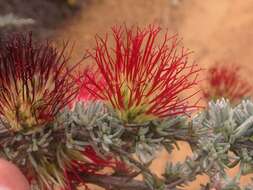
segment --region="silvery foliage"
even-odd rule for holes
[[[169,135],[172,136],[175,130],[172,128],[180,123],[184,122],[185,118],[180,117],[159,121],[148,122],[142,125],[128,125],[119,120],[114,112],[106,107],[102,102],[96,101],[92,101],[90,102],[77,102],[74,108],[71,112],[66,110],[58,117],[67,129],[70,125],[72,130],[70,134],[75,137],[75,144],[83,145],[85,143],[91,145],[100,152],[107,153],[113,152],[110,148],[111,146],[120,148],[123,147],[128,147],[128,152],[136,154],[140,161],[145,164],[153,160],[164,145],[169,151],[173,148],[171,139],[165,138]],[[78,136],[82,137],[82,142],[77,142]],[[123,159],[128,160],[125,156],[120,155]],[[83,137],[87,137],[84,141]],[[70,139],[71,143],[74,139]]]
[[[166,183],[169,184],[175,181],[182,179],[185,180],[179,185],[183,186],[188,184],[188,182],[195,180],[198,173],[199,175],[201,171],[200,168],[197,161],[196,163],[193,158],[187,157],[185,161],[182,163],[179,162],[175,164],[169,163],[167,165],[165,169],[164,176],[166,180]]]
[[[154,159],[159,151],[164,147],[170,152],[173,148],[173,143],[176,143],[175,134],[184,136],[187,131],[186,121],[185,117],[168,118],[163,120],[156,120],[139,125],[137,124],[126,124],[119,120],[113,110],[108,109],[102,102],[78,102],[71,112],[67,111],[63,112],[59,117],[60,122],[67,128],[69,127],[72,131],[70,140],[72,147],[73,144],[82,146],[86,144],[92,146],[98,153],[105,154],[114,154],[118,156],[127,163],[143,173],[145,181],[150,187],[154,187],[154,189],[165,189],[164,182],[147,171],[142,171],[140,164],[144,167]],[[133,162],[135,158],[131,155],[136,155],[138,159]]]
[[[138,136],[139,137],[137,142],[136,143],[136,147],[135,151],[140,160],[144,163],[147,163],[151,161],[155,158],[155,156],[161,149],[161,140],[162,142],[163,138],[154,138],[152,133],[148,134],[150,130],[150,129],[149,125],[148,127],[142,127],[139,129]]]
[[[102,155],[110,155],[114,154],[135,168],[137,172],[141,172],[147,185],[152,189],[157,190],[176,190],[182,188],[191,181],[195,180],[197,175],[206,173],[212,179],[210,183],[202,187],[202,190],[208,190],[216,184],[219,184],[222,190],[242,189],[246,190],[253,189],[250,185],[243,188],[239,188],[239,179],[243,174],[253,173],[253,103],[249,100],[244,100],[236,107],[231,106],[228,100],[222,99],[215,102],[210,102],[206,110],[202,111],[191,119],[181,116],[159,120],[150,121],[141,125],[133,124],[127,124],[121,121],[114,112],[101,102],[78,102],[71,111],[67,109],[60,113],[56,121],[51,124],[48,128],[40,129],[33,134],[21,134],[14,137],[6,138],[2,142],[4,154],[10,159],[13,160],[18,157],[21,165],[23,155],[9,148],[12,142],[14,144],[28,138],[31,143],[24,145],[26,150],[30,151],[43,150],[47,151],[49,144],[53,143],[53,136],[60,134],[65,138],[59,140],[68,147],[73,149],[82,150],[85,145],[92,146],[96,152]],[[157,153],[164,147],[170,154],[179,139],[189,143],[193,151],[193,155],[186,158],[184,162],[172,163],[168,163],[163,174],[164,178],[160,178],[150,172],[148,166],[157,155]],[[235,178],[231,179],[226,174],[225,169],[232,168],[239,164],[240,170]],[[0,136],[6,132],[0,129]],[[218,175],[220,179],[214,179]]]
[[[146,173],[143,174],[145,182],[148,186],[149,186],[151,190],[165,190],[166,188],[166,186],[163,180],[154,175]]]
[[[191,123],[193,130],[205,131],[205,133],[200,134],[197,141],[192,144],[193,155],[190,159],[189,157],[182,163],[177,163],[175,164],[169,163],[165,171],[164,175],[168,183],[180,179],[185,179],[181,185],[182,185],[186,182],[194,180],[194,176],[202,173],[206,173],[212,178],[218,174],[221,178],[214,183],[219,183],[219,189],[225,190],[242,189],[248,190],[253,188],[250,185],[240,189],[239,182],[241,175],[247,174],[253,172],[253,145],[252,141],[253,123],[253,103],[249,100],[244,100],[237,106],[233,108],[230,104],[228,100],[222,99],[215,102],[213,101],[210,102],[207,109],[200,113],[192,119]],[[239,164],[240,166],[240,170],[235,179],[230,178],[225,174],[225,169],[234,167]],[[209,184],[201,189],[207,189],[211,186]]]
[[[182,116],[151,121],[141,125],[129,124],[123,123],[116,115],[113,110],[108,109],[102,102],[97,102],[77,103],[73,111],[65,113],[64,120],[65,129],[69,127],[72,131],[69,139],[71,145],[84,145],[81,143],[92,145],[97,152],[104,154],[116,154],[127,163],[136,166],[137,171],[142,171],[145,181],[151,189],[161,190],[168,189],[179,189],[190,182],[195,180],[197,175],[205,173],[212,179],[218,174],[221,179],[210,182],[209,187],[215,183],[219,183],[223,190],[240,189],[239,184],[239,179],[241,175],[253,172],[253,144],[252,140],[253,124],[253,103],[249,100],[244,100],[236,107],[231,106],[228,100],[222,99],[215,102],[211,101],[208,105],[207,109],[199,113],[192,119],[186,118]],[[177,140],[183,140],[190,143],[193,153],[192,157],[187,157],[184,162],[174,164],[168,163],[164,173],[164,179],[159,178],[151,173],[147,170],[143,171],[139,166],[140,163],[144,168],[151,163],[159,151],[164,147],[168,152],[172,151]],[[225,169],[233,167],[240,164],[240,171],[234,180],[230,178],[226,175]],[[139,161],[133,162],[133,155],[137,155]],[[178,185],[171,187],[169,186],[178,181]],[[251,186],[246,186],[245,190],[251,189]],[[112,147],[120,149],[120,151],[115,151]]]
[[[135,153],[138,157],[141,162],[144,163],[148,163],[152,161],[152,160],[156,158],[158,152],[160,152],[162,148],[164,148],[169,152],[170,152],[174,149],[173,144],[176,144],[176,139],[174,139],[176,131],[177,135],[183,134],[185,134],[185,127],[186,118],[181,116],[173,118],[167,118],[163,120],[155,120],[151,122],[146,123],[145,125],[139,126],[137,137],[135,143]]]
[[[72,129],[76,131],[71,133],[74,134],[75,138],[84,141],[88,145],[92,145],[97,151],[99,147],[99,152],[109,153],[110,149],[110,145],[114,145],[121,146],[122,142],[120,138],[124,131],[124,127],[122,125],[119,120],[118,120],[110,114],[103,103],[98,101],[93,101],[89,102],[77,102],[75,106],[73,111],[63,113],[62,118],[66,118],[64,120],[65,125],[73,125]]]
[[[212,189],[225,190],[252,190],[253,188],[253,186],[250,184],[246,185],[242,187],[241,188],[240,181],[240,176],[238,175],[233,178],[231,178],[227,176],[223,177],[223,179],[217,179],[213,181],[213,185],[209,184],[209,183],[205,185],[202,185],[200,190],[210,190],[211,187],[213,187]]]
[[[41,129],[36,131],[36,133],[30,133],[32,134],[26,133],[21,133],[14,136],[12,136],[6,137],[4,141],[1,141],[1,145],[2,150],[0,151],[0,155],[10,160],[14,160],[18,161],[19,164],[23,165],[23,162],[25,162],[26,157],[26,154],[23,154],[23,152],[16,149],[14,145],[19,144],[21,145],[19,148],[20,149],[26,150],[28,154],[32,152],[36,152],[39,150],[42,152],[48,152],[48,149],[53,140],[54,140],[51,134],[56,130],[53,125],[53,127],[52,128],[47,130]],[[21,144],[20,142],[27,142],[22,145]]]
[[[204,128],[209,129],[207,133],[199,138],[198,144],[198,148],[197,153],[199,150],[203,154],[209,155],[203,160],[203,166],[206,170],[213,169],[220,172],[224,173],[224,169],[232,164],[234,160],[238,159],[239,157],[228,154],[231,148],[237,139],[236,134],[239,126],[235,119],[235,113],[234,115],[236,109],[233,109],[227,100],[223,99],[216,102],[210,102],[208,109],[200,114],[195,118],[196,120],[193,119],[194,124]]]

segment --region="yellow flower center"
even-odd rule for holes
[[[14,131],[17,131],[34,127],[44,123],[46,118],[40,117],[40,113],[46,111],[41,109],[44,104],[48,103],[45,101],[46,97],[44,96],[54,89],[54,84],[52,80],[52,77],[47,79],[45,84],[39,84],[41,76],[35,75],[31,80],[27,80],[26,86],[23,84],[23,80],[17,79],[17,81],[11,81],[9,92],[12,94],[6,97],[6,104],[2,105],[4,118],[6,121]]]

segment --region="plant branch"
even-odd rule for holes
[[[138,180],[134,180],[136,179],[129,180],[129,177],[108,176],[107,175],[85,174],[80,174],[80,176],[85,182],[95,184],[106,189],[128,190],[138,189],[139,190],[150,190],[150,189],[146,183],[145,185],[145,182]]]

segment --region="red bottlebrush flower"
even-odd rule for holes
[[[114,43],[114,48],[109,47],[107,38],[97,37],[95,50],[89,53],[93,61],[97,66],[96,71],[89,70],[84,74],[85,76],[83,87],[83,93],[89,91],[95,98],[104,100],[108,104],[115,109],[121,119],[130,123],[138,123],[148,121],[153,119],[184,114],[198,107],[196,104],[191,105],[187,104],[187,100],[197,93],[197,92],[187,94],[188,90],[194,87],[198,83],[197,78],[199,70],[196,64],[189,64],[188,59],[189,51],[183,48],[178,48],[179,42],[176,36],[170,37],[166,34],[160,45],[157,45],[160,28],[152,27],[142,30],[138,28],[124,29],[115,26],[112,30]],[[182,99],[183,93],[188,95]],[[79,96],[82,97],[82,92]]]
[[[77,165],[76,169],[82,172],[87,173],[95,173],[98,171],[99,171],[104,168],[110,168],[117,172],[120,171],[130,172],[130,169],[125,163],[118,159],[111,156],[104,156],[103,158],[95,152],[93,148],[90,146],[86,146],[84,151],[82,152],[85,157],[90,158],[88,159],[92,161],[92,163],[82,164],[73,162],[73,165]]]
[[[222,97],[230,99],[231,102],[235,103],[240,100],[244,97],[250,96],[250,95],[252,91],[252,87],[246,80],[242,79],[242,76],[240,76],[240,67],[236,65],[214,64],[216,65],[214,65],[208,69],[207,78],[207,83],[208,87],[203,90],[204,92],[204,97],[208,100],[213,99],[217,99]]]
[[[64,47],[60,52],[52,45],[48,43],[44,44],[34,44],[31,36],[16,35],[1,45],[0,56],[0,84],[1,88],[0,95],[0,110],[1,118],[8,126],[12,130],[17,131],[43,125],[51,121],[60,110],[75,98],[79,88],[76,81],[68,75],[74,70],[75,66],[68,66],[69,57],[64,55],[67,44]]]
[[[72,181],[75,184],[80,184],[86,185],[82,178],[80,176],[88,174],[107,175],[109,174],[102,174],[101,171],[106,168],[108,169],[112,169],[112,171],[118,173],[116,174],[123,173],[126,175],[131,173],[131,168],[123,162],[122,161],[117,159],[110,156],[104,156],[103,158],[95,152],[93,148],[90,146],[86,146],[82,154],[92,162],[88,163],[82,163],[74,161],[72,161],[72,168],[66,171],[65,175],[68,180],[68,181],[70,185]]]

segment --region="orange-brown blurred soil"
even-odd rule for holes
[[[103,34],[109,30],[112,25],[125,23],[128,25],[137,25],[144,26],[148,24],[156,24],[168,29],[171,34],[178,33],[183,39],[184,46],[194,51],[192,58],[205,68],[216,61],[239,64],[243,66],[246,74],[250,75],[253,70],[253,0],[95,0],[87,7],[75,18],[60,29],[57,36],[59,40],[64,39],[75,40],[75,57],[79,57],[84,54],[85,49],[91,47],[94,43],[94,33]],[[163,152],[157,159],[152,167],[155,172],[160,173],[164,168],[166,160],[183,160],[187,154],[190,154],[190,148],[185,144],[181,143],[181,150],[176,152],[169,156]],[[195,190],[198,185],[206,177],[200,177],[197,182],[186,189]],[[244,182],[249,179],[243,179]],[[235,170],[231,172],[235,174]]]

